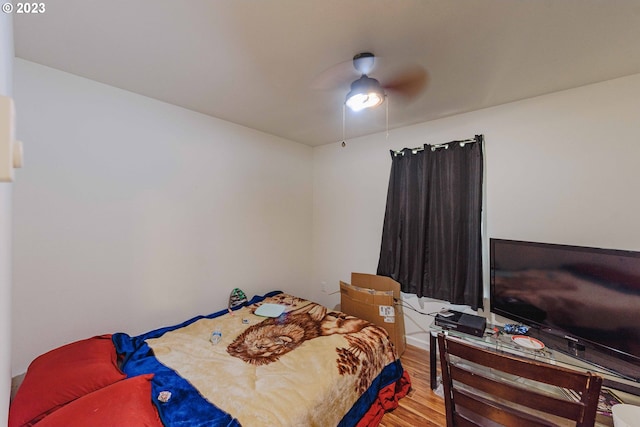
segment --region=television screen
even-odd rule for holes
[[[634,363],[640,363],[640,252],[582,247],[498,239],[491,239],[490,246],[491,280],[490,303],[492,312],[534,327],[544,332],[603,350]]]

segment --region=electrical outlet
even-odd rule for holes
[[[322,281],[321,284],[321,288],[324,293],[327,293],[328,292],[327,285],[326,281]]]

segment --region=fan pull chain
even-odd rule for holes
[[[346,146],[345,137],[345,126],[346,110],[346,106],[347,105],[343,104],[342,113],[342,138],[343,140],[341,145],[344,147]]]
[[[389,99],[385,94],[386,102],[386,140],[388,140],[389,134]]]

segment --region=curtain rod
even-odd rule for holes
[[[461,140],[456,140],[446,143],[430,145],[431,151],[441,148],[448,149],[449,144],[454,144],[458,143],[462,147],[469,143],[481,142],[485,139],[483,135],[477,135],[473,138]],[[424,150],[425,146],[426,146],[430,144],[424,144],[426,145],[421,147],[415,147],[410,149],[413,154]],[[404,151],[406,148],[401,149],[393,151],[393,156],[401,155],[405,155]]]

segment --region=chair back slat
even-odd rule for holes
[[[468,360],[469,355],[473,355],[475,361],[479,364],[487,366],[496,366],[495,363],[500,363],[500,370],[506,373],[529,379],[579,391],[585,386],[584,377],[576,376],[574,371],[560,367],[549,373],[546,369],[540,370],[538,366],[548,367],[549,365],[544,363],[531,360],[521,359],[513,357],[503,357],[506,355],[486,351],[479,353],[476,352],[477,348],[459,341],[452,340],[449,349],[449,353]],[[548,373],[550,376],[540,374]]]
[[[570,401],[561,398],[539,393],[532,393],[528,391],[521,386],[507,382],[502,382],[484,375],[480,372],[475,372],[456,366],[451,366],[450,374],[453,381],[457,381],[464,384],[498,398],[509,401],[516,404],[522,405],[534,410],[546,412],[563,418],[572,419],[577,419],[581,414],[583,410],[583,406],[580,402]]]
[[[492,425],[488,423],[491,421],[496,425],[503,425],[523,427],[553,427],[557,425],[543,418],[536,416],[507,404],[483,398],[483,397],[472,392],[464,390],[454,390],[454,400],[459,407],[465,409],[458,411],[463,418],[473,423],[475,419],[476,425]]]

